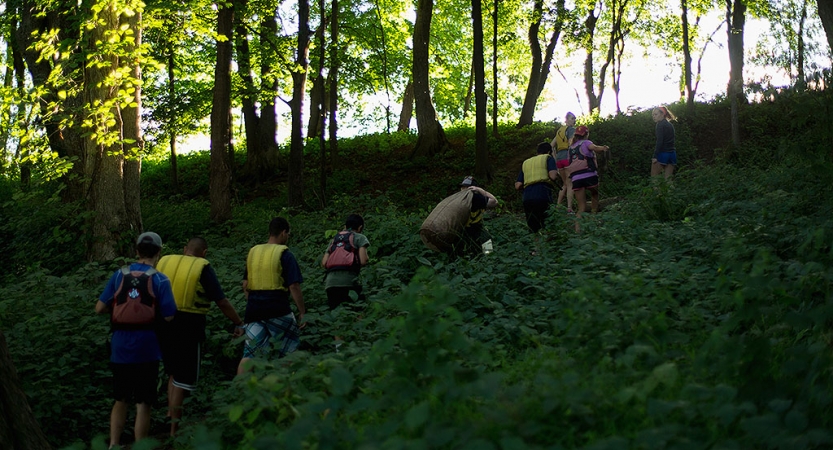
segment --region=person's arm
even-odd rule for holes
[[[487,198],[486,208],[491,209],[495,208],[498,204],[498,200],[490,193],[483,189],[479,187],[472,186],[468,188],[482,195]]]
[[[243,334],[243,327],[244,323],[234,307],[226,297],[220,300],[215,302],[220,310],[226,317],[232,321],[235,327],[233,335],[237,338]]]
[[[303,328],[306,324],[303,320],[306,311],[303,299],[302,289],[301,291],[300,283],[294,283],[288,286],[289,291],[298,310],[298,318],[299,328]]]
[[[326,268],[326,264],[328,260],[330,255],[328,251],[325,251],[321,260],[321,266],[322,268]]]
[[[557,167],[555,160],[551,155],[547,159],[547,171],[549,179],[554,183],[558,177],[559,178]]]
[[[99,314],[104,313],[109,311],[109,306],[100,300],[99,299],[96,303],[95,308],[95,312]]]
[[[369,259],[366,246],[363,246],[358,249],[359,262],[361,266],[366,266],[368,263]]]
[[[522,190],[523,186],[523,183],[516,181],[515,184],[515,189],[518,190]]]
[[[664,140],[665,127],[663,126],[662,121],[657,123],[656,128],[656,140],[655,149],[653,157],[655,160],[660,152],[661,152]]]
[[[609,150],[609,146],[601,146],[593,144],[590,144],[588,147],[591,151],[596,152],[600,152]]]

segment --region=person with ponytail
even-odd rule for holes
[[[651,168],[651,176],[655,176],[663,174],[665,179],[669,179],[672,175],[677,162],[675,143],[675,131],[673,126],[670,122],[677,119],[665,106],[659,106],[652,111],[652,117],[656,125],[656,141]]]

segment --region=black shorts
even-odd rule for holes
[[[572,186],[574,191],[584,189],[592,189],[598,187],[599,183],[598,176],[593,176],[591,177],[585,178],[578,180],[572,180]]]
[[[159,372],[159,361],[145,363],[129,364],[111,363],[111,368],[113,375],[113,399],[122,402],[152,405],[157,397],[157,388]]]
[[[326,289],[327,299],[329,309],[332,310],[343,304],[349,309],[356,312],[361,312],[363,305],[355,303],[350,295],[350,291],[356,292],[358,301],[363,301],[365,297],[362,292],[363,289],[361,285],[356,285],[351,287],[331,287]]]
[[[163,361],[165,373],[172,377],[174,386],[190,391],[195,390],[199,377],[201,358],[201,343],[192,341],[170,341],[161,346],[163,350]]]
[[[527,224],[532,232],[538,232],[544,225],[544,223],[548,215],[548,209],[550,204],[550,200],[531,200],[523,202],[523,203]]]

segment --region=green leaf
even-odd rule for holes
[[[410,409],[406,414],[405,419],[405,424],[408,429],[413,431],[425,424],[429,417],[430,411],[430,407],[427,401],[423,401]]]

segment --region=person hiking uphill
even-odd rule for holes
[[[464,227],[463,244],[461,249],[464,253],[473,254],[490,251],[492,247],[491,242],[491,236],[483,223],[483,216],[486,209],[492,209],[498,206],[498,201],[495,196],[479,186],[475,179],[471,176],[467,176],[460,184],[461,191],[468,190],[473,192],[470,214]]]
[[[197,236],[187,242],[182,255],[167,255],[161,258],[156,268],[170,279],[177,309],[174,319],[161,327],[159,334],[164,368],[168,376],[168,414],[171,419],[170,436],[176,433],[182,414],[182,404],[187,393],[194,391],[199,377],[201,361],[201,343],[205,341],[206,316],[214,302],[235,327],[233,336],[238,337],[243,335],[243,322],[234,307],[226,297],[212,267],[205,258],[208,249],[206,240]]]
[[[163,242],[157,233],[146,232],[139,235],[136,242],[137,261],[121,268],[112,275],[95,305],[95,313],[111,313],[111,349],[110,364],[113,375],[113,405],[110,417],[110,448],[118,446],[126,422],[129,403],[134,402],[136,406],[136,416],[134,428],[134,439],[138,441],[148,436],[150,425],[152,404],[156,398],[159,363],[161,356],[156,330],[161,318],[167,321],[172,320],[176,312],[176,306],[169,279],[154,268],[160,257]]]
[[[569,148],[570,156],[570,163],[569,170],[573,188],[578,205],[576,213],[576,232],[580,231],[579,221],[586,209],[586,190],[591,192],[591,212],[596,214],[599,204],[599,193],[598,189],[599,183],[595,153],[609,150],[609,146],[598,146],[589,140],[589,129],[585,126],[580,126],[575,130],[574,141]]]
[[[306,325],[303,319],[306,310],[300,285],[303,281],[297,260],[286,245],[289,239],[290,227],[288,221],[281,217],[276,217],[269,223],[269,237],[267,243],[254,246],[249,250],[243,282],[243,288],[247,301],[244,319],[246,337],[243,356],[238,366],[238,375],[244,373],[248,368],[248,362],[256,356],[268,355],[272,339],[279,340],[278,357],[283,357],[296,350],[300,342],[299,337],[300,329]],[[297,320],[291,309],[290,295],[296,306],[298,311]]]
[[[321,266],[326,269],[324,281],[329,310],[333,310],[343,303],[349,303],[352,310],[355,306],[349,292],[356,292],[358,300],[363,300],[362,287],[360,280],[360,269],[369,263],[367,249],[370,244],[368,238],[363,234],[364,228],[364,219],[359,214],[351,214],[346,219],[343,229],[332,240],[321,260]]]
[[[523,205],[527,223],[532,233],[537,233],[544,225],[549,206],[552,202],[553,183],[558,175],[556,163],[551,154],[552,148],[549,142],[542,142],[537,145],[537,155],[525,160],[515,182],[515,189],[523,191]]]
[[[655,130],[656,138],[655,148],[652,160],[651,169],[651,177],[663,174],[667,181],[673,174],[677,161],[675,143],[675,131],[673,126],[670,122],[677,119],[665,106],[659,106],[652,111],[652,118],[656,124]]]
[[[556,206],[560,205],[562,200],[566,197],[567,201],[567,213],[573,213],[573,195],[571,182],[567,168],[569,165],[569,159],[568,148],[573,141],[573,137],[575,132],[576,116],[571,112],[567,112],[565,119],[565,124],[557,130],[555,138],[551,142],[558,172],[563,184],[559,192],[556,202]]]

